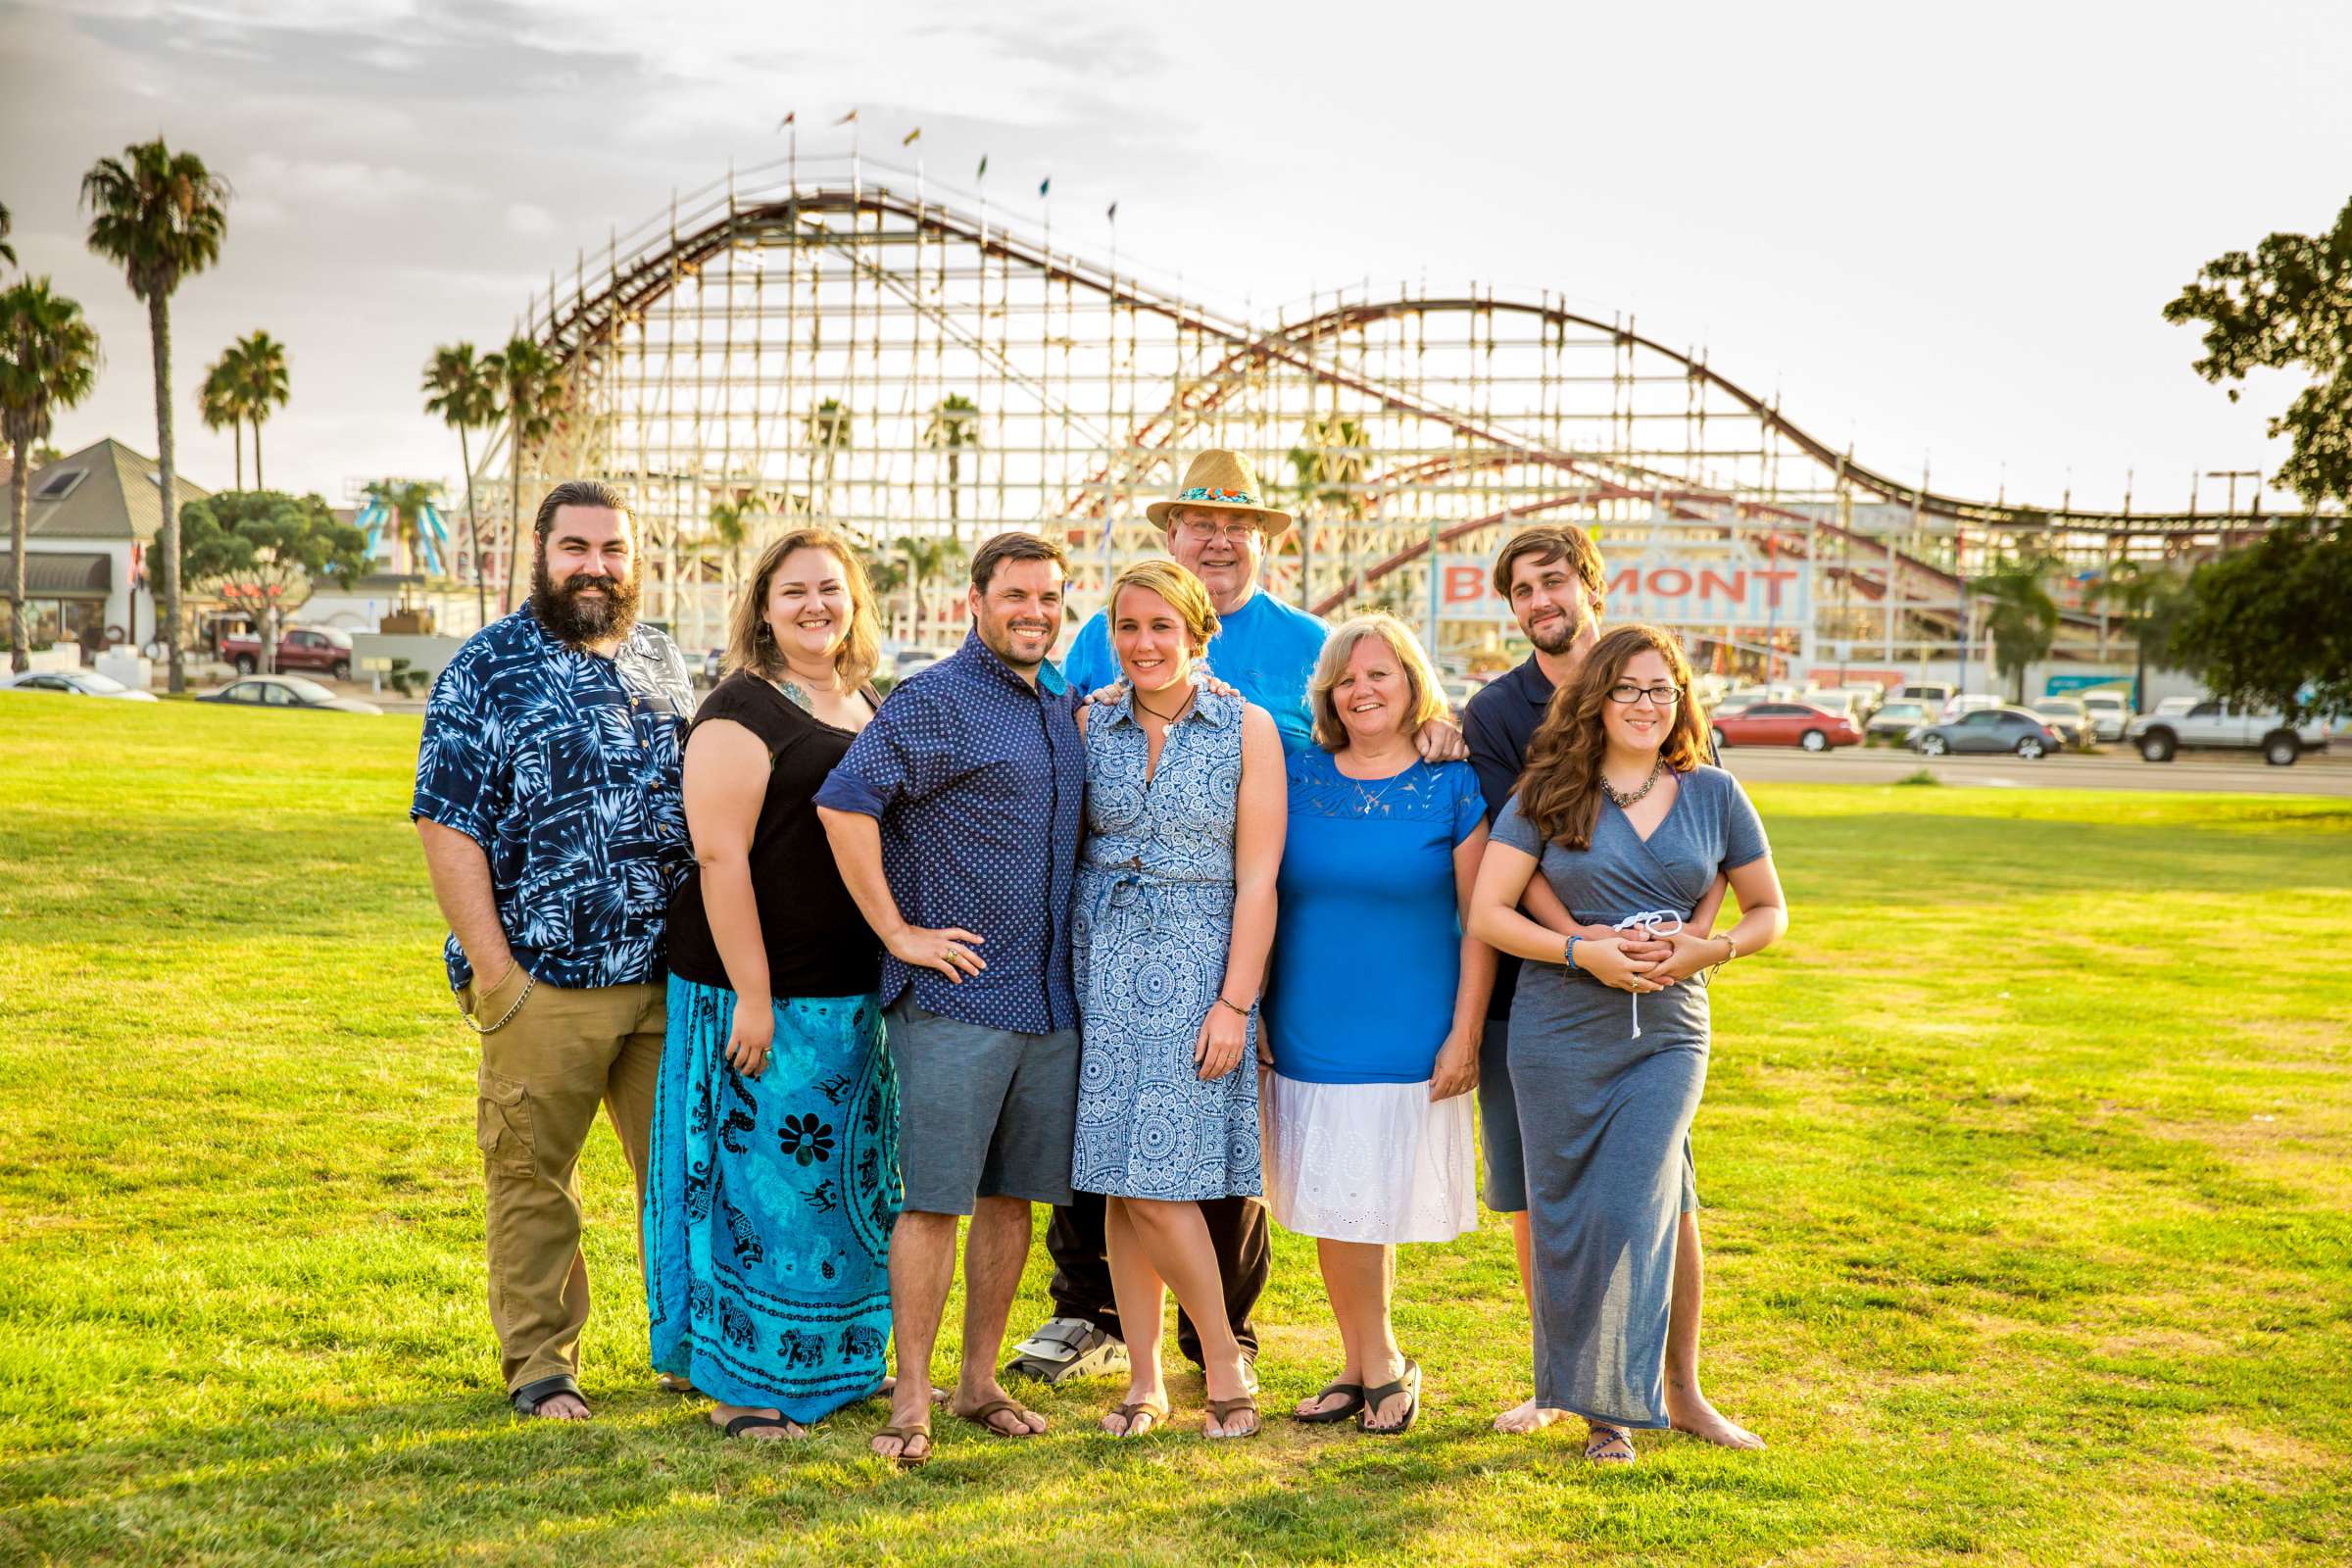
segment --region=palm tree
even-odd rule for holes
[[[1297,535],[1300,554],[1300,587],[1302,595],[1311,593],[1311,560],[1308,554],[1312,516],[1337,514],[1342,520],[1342,579],[1351,591],[1354,585],[1353,530],[1346,525],[1361,521],[1368,513],[1362,486],[1369,471],[1369,443],[1361,420],[1336,415],[1309,418],[1301,442],[1286,454],[1294,474],[1294,493],[1300,514]]]
[[[5,204],[0,204],[0,260],[12,266],[17,264],[18,259],[13,247],[8,242],[8,237],[12,230],[13,220],[9,210]]]
[[[229,188],[194,154],[172,152],[160,140],[126,147],[122,156],[102,159],[83,175],[80,200],[92,212],[87,243],[93,252],[122,265],[131,292],[147,305],[152,345],[158,432],[164,635],[168,651],[170,691],[175,695],[185,690],[180,605],[180,565],[171,377],[170,300],[182,279],[217,262],[225,230]]]
[[[251,425],[255,440],[256,490],[267,489],[263,470],[262,426],[270,415],[271,405],[282,408],[289,400],[289,383],[284,345],[271,338],[267,332],[258,330],[232,344],[237,380],[242,399],[244,416]]]
[[[477,359],[473,344],[462,342],[436,348],[425,368],[421,390],[428,394],[424,404],[426,412],[438,415],[459,433],[465,473],[469,551],[474,568],[478,620],[487,623],[486,583],[475,504],[469,449],[469,431],[494,425],[499,416],[497,378],[489,359]]]
[[[237,383],[236,350],[232,347],[209,368],[199,392],[199,415],[208,430],[231,429],[235,456],[235,488],[242,492],[242,449],[244,399]]]
[[[944,454],[947,476],[947,495],[952,536],[960,542],[959,489],[961,453],[977,445],[977,408],[970,400],[958,394],[950,394],[934,407],[922,440],[927,448]]]
[[[950,538],[908,535],[899,539],[897,549],[906,567],[906,580],[910,592],[913,631],[919,636],[928,613],[929,603],[928,586],[935,577],[950,574],[965,553],[959,541]]]
[[[502,612],[511,608],[519,557],[519,500],[525,473],[525,455],[551,435],[562,393],[557,361],[534,340],[517,334],[501,350],[485,357],[481,366],[497,389],[498,416],[508,423],[510,471],[510,523],[506,546],[507,570],[502,587]]]
[[[2134,705],[2145,701],[2147,671],[2152,661],[2160,667],[2172,667],[2168,662],[2167,637],[2187,604],[2187,575],[2171,564],[2126,561],[2115,565],[2096,591],[2099,598],[2122,608],[2124,620],[2135,648]]]
[[[369,482],[363,489],[363,494],[369,502],[382,505],[392,518],[401,565],[405,571],[415,572],[421,554],[425,512],[439,491],[439,485],[427,481],[388,478]]]
[[[2011,701],[2022,704],[2027,667],[2049,654],[2061,613],[2045,583],[2057,563],[2045,554],[1997,562],[1991,571],[1970,580],[1968,590],[1988,600],[1986,621],[1993,642],[1996,672],[2012,681]]]
[[[837,454],[852,447],[852,415],[838,400],[829,397],[822,400],[809,419],[809,441],[811,449],[811,484],[819,496],[821,511],[827,521],[833,520],[832,483]],[[821,487],[816,481],[816,465],[821,463]]]
[[[741,549],[749,537],[751,520],[763,511],[754,499],[747,496],[730,501],[717,501],[712,504],[708,514],[713,537],[728,551],[730,580],[739,582],[741,577]]]
[[[91,391],[100,358],[99,342],[76,302],[55,295],[46,276],[20,282],[0,294],[0,435],[4,435],[12,454],[11,503],[12,574],[10,586],[12,669],[21,672],[29,666],[29,639],[25,613],[26,553],[32,444],[50,435],[53,410],[74,406]]]

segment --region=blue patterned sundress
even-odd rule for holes
[[[652,1364],[724,1402],[775,1409],[806,1424],[875,1392],[884,1378],[890,1315],[886,1250],[900,1204],[897,1088],[874,997],[778,999],[770,1058],[759,1078],[737,1072],[724,1058],[736,993],[670,975],[667,1026],[650,1143],[654,1153],[644,1216]]]
[[[1170,725],[1157,768],[1148,776],[1148,739],[1127,698],[1091,711],[1087,736],[1086,841],[1080,868],[1074,962],[1083,1025],[1072,1185],[1080,1191],[1178,1202],[1262,1194],[1253,1006],[1247,1024],[1248,1048],[1239,1066],[1217,1080],[1201,1081],[1193,1057],[1199,1028],[1224,983],[1235,903],[1234,847],[1243,746],[1243,701],[1201,688],[1189,714]]]

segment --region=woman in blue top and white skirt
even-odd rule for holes
[[[1787,910],[1761,822],[1732,775],[1706,764],[1708,725],[1692,700],[1690,668],[1672,633],[1633,624],[1603,635],[1572,683],[1559,689],[1532,741],[1517,792],[1496,820],[1472,902],[1471,930],[1499,950],[1528,958],[1514,1001],[1507,1051],[1522,1138],[1532,1236],[1531,1298],[1537,1404],[1583,1414],[1591,1428],[1586,1454],[1598,1462],[1632,1463],[1631,1429],[1670,1426],[1663,1383],[1687,1134],[1703,1089],[1711,1044],[1710,980],[1725,961],[1759,952],[1786,932]],[[1564,939],[1519,913],[1521,900],[1539,869],[1576,922],[1666,936],[1673,950],[1663,960],[1628,959],[1619,940]],[[1706,937],[1687,920],[1723,872],[1742,913],[1730,932]]]
[[[1446,711],[1435,672],[1411,632],[1393,616],[1375,613],[1347,622],[1330,637],[1308,691],[1317,748],[1289,760],[1290,819],[1278,887],[1281,911],[1265,1012],[1272,1072],[1265,1096],[1268,1199],[1276,1222],[1318,1240],[1318,1257],[1347,1356],[1339,1378],[1297,1409],[1298,1420],[1321,1425],[1355,1417],[1366,1432],[1402,1433],[1418,1414],[1421,1370],[1396,1344],[1389,1312],[1396,1243],[1447,1241],[1477,1225],[1472,1100],[1494,955],[1463,934],[1460,918],[1486,843],[1482,792],[1467,762],[1426,763],[1414,745],[1420,726]]]

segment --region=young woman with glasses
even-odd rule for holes
[[[1511,1013],[1508,1055],[1524,1149],[1534,1257],[1531,1298],[1537,1404],[1580,1413],[1592,1426],[1586,1453],[1600,1462],[1632,1463],[1631,1430],[1669,1427],[1664,1372],[1685,1140],[1703,1089],[1710,1047],[1709,982],[1725,962],[1759,952],[1786,932],[1787,912],[1762,824],[1732,775],[1705,763],[1707,725],[1691,697],[1690,667],[1670,632],[1630,624],[1602,635],[1574,680],[1559,689],[1532,741],[1516,795],[1495,821],[1469,905],[1469,934],[1526,961]],[[1561,939],[1518,910],[1539,870],[1577,922],[1665,937],[1673,946],[1665,959],[1629,958],[1620,940]],[[1683,928],[1721,871],[1742,910],[1738,924],[1717,937]]]

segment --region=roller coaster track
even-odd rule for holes
[[[2218,513],[2130,513],[1974,500],[1909,484],[1831,447],[1756,394],[1693,357],[1619,322],[1577,314],[1556,304],[1490,293],[1411,297],[1347,304],[1271,329],[1218,313],[1170,292],[935,202],[911,200],[884,185],[860,184],[802,187],[775,198],[738,202],[730,186],[724,213],[684,231],[656,229],[624,259],[616,244],[605,279],[591,290],[584,270],[568,298],[552,281],[537,338],[565,366],[586,368],[619,331],[740,237],[779,229],[823,242],[826,218],[877,214],[905,220],[945,240],[960,242],[1226,345],[1224,357],[1203,373],[1186,377],[1159,412],[1140,421],[1115,456],[1078,485],[1068,515],[1100,514],[1118,469],[1138,479],[1171,456],[1189,430],[1237,394],[1249,366],[1279,366],[1348,390],[1393,412],[1426,419],[1493,449],[1486,460],[1553,466],[1581,481],[1583,498],[1645,499],[1694,516],[1732,507],[1748,516],[1778,515],[1821,529],[1821,519],[1747,495],[1694,488],[1688,477],[1641,467],[1611,454],[1558,449],[1497,420],[1479,417],[1328,361],[1317,345],[1389,318],[1437,312],[1518,313],[1539,317],[1548,330],[1576,329],[1651,356],[1723,396],[1858,495],[1979,531],[2063,530],[2140,535],[2207,531],[2230,519]],[[1528,508],[1513,508],[1443,528],[1440,543],[1517,516]],[[1425,555],[1426,539],[1366,569],[1360,580],[1374,581]]]

